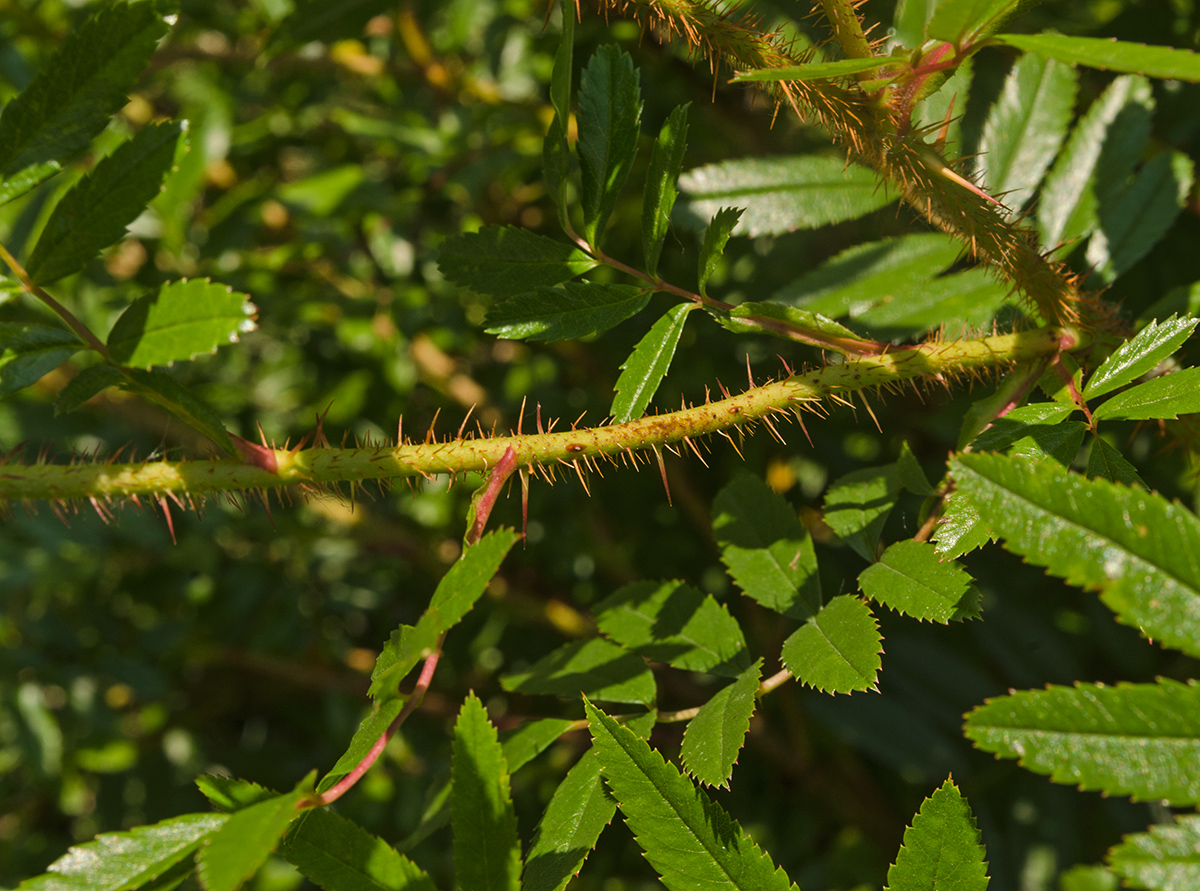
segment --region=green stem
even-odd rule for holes
[[[850,0],[821,0],[823,10],[846,57],[851,58],[870,58],[873,54],[858,17]]]
[[[109,354],[106,345],[75,316],[43,289],[33,283],[24,267],[17,261],[4,245],[0,243],[0,258],[17,276],[25,290],[37,297],[53,311],[91,348],[107,359]]]

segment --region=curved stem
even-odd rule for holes
[[[108,359],[108,351],[106,345],[72,313],[39,286],[35,285],[24,268],[7,249],[4,245],[0,243],[0,259],[11,269],[21,282],[24,289],[38,298],[60,317],[90,348]]]

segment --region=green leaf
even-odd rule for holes
[[[1130,795],[1136,800],[1163,800],[1177,808],[1200,802],[1200,774],[1194,769],[1200,758],[1200,685],[1162,679],[1156,684],[1077,684],[1073,687],[1051,686],[1043,690],[1022,691],[988,700],[967,715],[964,732],[979,747],[1000,757],[1017,758],[1024,768],[1049,776],[1052,780],[1114,795]]]
[[[73,332],[65,329],[42,325],[0,322],[0,396],[16,391],[34,383],[47,373],[56,368],[85,346]]]
[[[798,680],[823,692],[848,693],[859,690],[876,689],[876,678],[880,667],[881,635],[868,604],[853,595],[836,596],[784,642],[781,655],[783,664]]]
[[[577,153],[579,159],[585,236],[590,245],[597,244],[630,172],[636,151],[642,105],[637,73],[630,56],[613,45],[604,45],[597,50],[582,73],[578,101],[578,134]]]
[[[1075,406],[1054,402],[1042,402],[1016,407],[995,420],[970,443],[974,451],[999,451],[1007,448],[1031,431],[1040,427],[1054,429],[1075,411]]]
[[[789,891],[795,886],[729,815],[636,735],[585,701],[585,707],[602,773],[639,845],[669,891],[713,891],[720,888],[732,888],[744,891]]]
[[[770,334],[790,340],[795,328],[815,334],[860,342],[865,342],[857,333],[821,314],[776,303],[750,301],[739,304],[726,313],[718,312],[712,313],[715,320],[725,328],[735,333]],[[775,325],[779,321],[784,325]]]
[[[958,564],[949,560],[942,562],[935,547],[927,542],[907,540],[891,545],[877,562],[862,572],[858,579],[860,588],[866,596],[901,613],[918,619],[945,623],[978,617],[980,613],[980,593],[973,587],[970,575]]]
[[[894,40],[903,47],[911,49],[919,47],[924,42],[926,24],[939,4],[939,0],[898,0],[893,19]]]
[[[78,27],[67,30],[60,46],[21,94],[6,105],[0,118],[0,180],[0,204],[14,199],[59,170],[63,161],[86,147],[106,126],[110,117],[126,104],[127,98],[167,29],[165,14],[167,4],[155,2],[132,3],[108,2]]]
[[[221,814],[189,814],[162,821],[154,825],[137,827],[130,831],[98,835],[93,841],[73,847],[47,868],[47,873],[20,883],[18,891],[125,891],[138,888],[157,878],[188,857],[221,828],[227,818]]]
[[[1060,875],[1060,891],[1118,891],[1118,878],[1102,866],[1079,865],[1067,870]]]
[[[569,121],[572,86],[574,33],[576,10],[571,0],[564,0],[560,5],[562,32],[556,52],[552,74],[550,93],[551,103],[557,119],[561,122]]]
[[[107,364],[96,364],[83,369],[60,391],[55,403],[55,416],[60,415],[78,408],[92,398],[112,386],[119,386],[125,382],[125,376],[119,369]],[[3,367],[0,365],[0,379],[3,379]]]
[[[496,732],[478,698],[471,693],[464,702],[454,729],[452,768],[452,822],[454,838],[454,859],[458,886],[465,891],[517,891],[520,887],[521,851],[516,819],[509,788],[509,773]]]
[[[821,592],[815,552],[811,537],[790,505],[757,477],[747,473],[739,473],[718,494],[714,502],[714,535],[722,550],[721,558],[735,582],[745,594],[770,609],[799,620],[815,615],[821,604]]]
[[[1018,9],[1025,0],[941,0],[926,27],[927,38],[949,41],[960,48],[968,47],[998,30]]]
[[[463,234],[447,240],[438,251],[439,269],[450,281],[478,292],[500,298],[507,298],[539,288],[561,284],[599,265],[597,261],[573,245],[533,233],[529,230],[502,226],[486,226],[477,232]]]
[[[877,560],[880,535],[899,493],[900,487],[896,464],[873,468],[868,468],[848,473],[831,484],[825,495],[824,510],[825,522],[854,550],[869,561]]]
[[[647,704],[654,702],[656,691],[654,675],[641,657],[603,638],[595,638],[564,645],[549,654],[524,671],[508,675],[501,680],[505,690],[530,695],[555,695],[574,699],[581,693],[601,701]]]
[[[207,403],[177,382],[167,372],[156,370],[125,369],[127,388],[168,410],[188,426],[206,436],[226,454],[233,456],[238,454],[220,417]]]
[[[891,56],[880,56],[876,57],[843,59],[837,61],[739,72],[732,78],[730,82],[756,82],[807,81],[843,78],[897,64],[900,60]]]
[[[556,789],[542,816],[534,843],[528,854],[522,884],[523,891],[561,891],[578,872],[616,811],[616,804],[605,792],[600,774],[600,763],[594,750],[588,750],[568,772]]]
[[[1179,415],[1200,412],[1200,368],[1190,368],[1149,380],[1119,394],[1106,401],[1093,411],[1093,419],[1127,420],[1176,419]]]
[[[104,248],[121,239],[126,230],[160,191],[165,177],[174,164],[177,146],[186,125],[179,122],[146,125],[107,157],[66,193],[53,210],[26,264],[30,278],[35,284],[43,286],[80,270]]]
[[[230,814],[221,828],[199,852],[199,875],[205,891],[233,891],[238,888],[258,870],[276,847],[292,821],[297,815],[297,805],[309,794],[305,788],[298,787],[292,792],[269,799]]]
[[[747,666],[746,645],[740,628],[723,604],[679,581],[643,581],[626,585],[594,607],[593,615],[599,629],[612,640],[648,659],[669,664],[682,670],[706,672],[733,677],[738,676]]]
[[[1174,315],[1162,322],[1151,322],[1132,339],[1123,343],[1091,375],[1082,393],[1085,400],[1091,400],[1127,384],[1155,368],[1159,363],[1173,354],[1191,335],[1198,322],[1195,318],[1178,318]]]
[[[952,460],[952,473],[959,490],[969,498],[988,527],[1005,541],[1005,547],[1072,584],[1102,591],[1102,599],[1123,621],[1163,644],[1200,656],[1200,569],[1195,556],[1200,553],[1200,521],[1190,511],[1155,494],[1073,474],[1052,462],[1036,463],[994,455],[962,455]]]
[[[1099,478],[1131,486],[1140,486],[1148,488],[1136,470],[1115,447],[1099,436],[1094,436],[1086,473],[1090,477]]]
[[[743,744],[756,703],[756,694],[760,683],[762,659],[760,659],[710,699],[689,722],[683,738],[681,756],[685,769],[702,785],[728,787],[733,768]]]
[[[256,308],[245,295],[227,286],[197,279],[163,284],[157,293],[138,298],[118,318],[106,340],[112,361],[131,366],[146,368],[190,359],[201,353],[214,353],[220,345],[237,342],[239,335],[255,330],[254,316]]]
[[[1200,815],[1178,815],[1174,823],[1151,826],[1149,832],[1126,836],[1123,842],[1110,850],[1107,858],[1114,872],[1126,880],[1130,886],[1161,891],[1186,891],[1200,886]]]
[[[878,182],[874,174],[865,168],[846,163],[842,157],[793,156],[742,159],[718,163],[687,171],[680,179],[680,187],[688,195],[687,216],[697,228],[707,223],[721,208],[733,206],[745,209],[736,233],[747,235],[778,234],[804,228],[814,228],[859,217],[885,206],[895,200]]]
[[[376,703],[360,723],[346,750],[326,775],[322,778],[317,787],[317,792],[322,793],[333,787],[361,763],[368,753],[403,709],[405,701],[398,698]]]
[[[279,852],[310,881],[327,891],[436,891],[436,886],[424,871],[381,839],[369,833],[356,823],[327,809],[314,809],[301,814]]]
[[[945,503],[945,509],[932,537],[937,552],[945,559],[953,559],[977,549],[994,540],[995,537],[981,520],[979,513],[967,498],[951,493]]]
[[[967,802],[951,779],[947,779],[939,789],[923,802],[910,827],[905,831],[903,843],[894,865],[889,868],[886,891],[936,891],[941,888],[956,891],[984,891],[989,883],[986,871],[985,851],[975,819]]]
[[[802,307],[806,310],[835,318],[846,316],[855,317],[886,299],[905,305],[920,297],[937,276],[962,254],[962,246],[940,232],[897,237],[855,246],[836,255],[808,274],[775,293],[773,299]]]
[[[1053,426],[1034,426],[1027,428],[1027,434],[1013,444],[1010,454],[1014,457],[1021,457],[1036,460],[1052,459],[1065,466],[1070,466],[1077,456],[1088,427],[1083,421],[1067,421]]]
[[[980,148],[979,174],[982,182],[989,193],[999,198],[1016,213],[1029,201],[1063,141],[1072,114],[1076,90],[1076,73],[1067,65],[1027,54],[1019,59],[1006,79],[1002,93],[991,110],[985,123]]]
[[[645,190],[643,198],[642,227],[643,247],[647,272],[652,276],[657,275],[658,262],[668,230],[671,215],[677,196],[677,181],[680,175],[687,141],[689,104],[675,108],[666,120],[654,145],[647,173]]]
[[[196,786],[207,799],[219,810],[225,813],[231,813],[277,797],[279,792],[249,781],[233,777],[225,777],[209,775],[201,775],[195,779]]]
[[[615,395],[610,411],[615,423],[624,423],[642,416],[668,370],[681,336],[688,314],[698,306],[694,303],[683,303],[673,307],[658,319],[622,365],[622,371],[615,386]]]
[[[649,301],[650,292],[630,285],[604,285],[587,282],[568,282],[560,288],[541,288],[511,298],[491,311],[486,318],[487,333],[508,339],[525,339],[533,341],[550,341],[580,338],[610,329],[643,309]]]
[[[1007,297],[1010,289],[985,268],[975,267],[962,272],[935,278],[919,291],[902,300],[893,294],[883,294],[875,304],[861,309],[853,318],[879,336],[902,337],[940,326],[948,329],[952,326],[978,328],[990,322]]]
[[[1099,209],[1100,228],[1089,241],[1086,257],[1103,281],[1111,282],[1127,271],[1153,248],[1172,225],[1185,204],[1193,182],[1193,163],[1187,156],[1179,152],[1169,152],[1159,155],[1145,164],[1132,181],[1108,200],[1102,194]]]
[[[907,442],[903,442],[896,466],[897,470],[897,478],[902,488],[922,497],[930,497],[937,493],[935,488],[929,481]]]
[[[993,41],[1073,65],[1080,65],[1105,70],[1138,74],[1156,78],[1200,82],[1200,55],[1190,50],[1161,46],[1153,46],[1110,39],[1070,36],[1051,33],[1036,34],[1005,34],[994,36]]]
[[[706,287],[709,279],[715,271],[732,231],[742,217],[743,210],[739,208],[724,207],[717,210],[705,232],[699,256],[698,270],[699,290],[702,295],[707,295]]]
[[[1053,248],[1090,234],[1097,227],[1096,190],[1097,172],[1102,153],[1115,128],[1123,127],[1130,115],[1147,114],[1153,103],[1150,82],[1140,76],[1118,77],[1091,106],[1071,133],[1065,147],[1047,176],[1036,207],[1040,239],[1043,246]]]
[[[403,625],[392,634],[377,660],[371,676],[370,696],[377,699],[396,697],[399,684],[417,663],[431,654],[439,638],[466,615],[486,589],[507,553],[520,536],[510,529],[499,529],[487,534],[476,544],[467,548],[439,583],[428,606],[415,627]]]

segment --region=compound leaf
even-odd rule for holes
[[[1156,78],[1200,82],[1200,55],[1190,50],[1161,46],[1153,46],[1110,39],[1070,36],[1051,33],[1037,34],[1002,34],[992,38],[997,42],[1073,65],[1080,65],[1105,70],[1138,74]]]
[[[542,816],[535,841],[528,854],[522,884],[523,891],[561,891],[572,877],[577,875],[589,853],[595,846],[603,829],[609,824],[616,810],[616,803],[605,792],[600,774],[600,763],[594,750],[589,750],[568,772],[556,789]]]
[[[610,412],[615,423],[625,423],[642,415],[667,372],[677,347],[688,315],[698,304],[684,302],[673,307],[660,317],[638,343],[621,367],[622,371],[615,386],[615,394]]]
[[[985,891],[989,883],[986,871],[985,851],[975,819],[967,802],[962,796],[952,779],[947,779],[939,789],[923,802],[910,827],[905,831],[902,845],[894,865],[889,868],[886,891],[937,891],[942,888],[957,891]]]
[[[700,293],[706,295],[707,282],[716,269],[719,260],[734,228],[738,223],[744,211],[740,208],[724,207],[717,210],[705,231],[699,257],[698,276]]]
[[[1200,367],[1187,369],[1147,381],[1115,396],[1100,405],[1092,414],[1095,419],[1129,420],[1174,419],[1180,415],[1200,412]]]
[[[434,883],[424,871],[381,839],[371,834],[356,823],[327,809],[312,809],[300,816],[281,847],[280,853],[310,881],[327,891],[437,891]]]
[[[959,491],[969,499],[989,529],[1004,540],[1005,547],[1071,583],[1101,591],[1102,598],[1122,622],[1140,629],[1149,638],[1200,656],[1200,521],[1192,512],[1155,494],[1077,475],[1052,462],[1035,463],[1003,456],[974,454],[955,457],[950,466]]]
[[[579,159],[585,236],[590,244],[596,245],[612,212],[619,194],[629,175],[636,151],[642,105],[637,72],[630,56],[613,45],[604,45],[597,50],[582,73],[579,93],[577,154]]]
[[[731,817],[634,733],[585,701],[585,707],[602,773],[639,845],[669,891],[712,891],[732,888],[741,891],[789,891],[795,886]]]
[[[1127,836],[1122,843],[1110,849],[1107,857],[1113,871],[1128,881],[1130,886],[1165,891],[1183,891],[1200,886],[1200,815],[1179,815],[1174,823],[1151,826],[1149,832]]]
[[[452,767],[452,822],[454,838],[454,859],[458,885],[465,891],[518,891],[520,886],[521,852],[515,812],[509,789],[509,773],[496,732],[478,698],[471,694],[464,701],[454,732]]]
[[[891,545],[881,556],[879,561],[862,572],[857,580],[865,596],[913,618],[944,623],[978,617],[980,613],[980,595],[966,570],[953,561],[939,557],[936,548],[927,542],[908,540]]]
[[[56,368],[85,346],[78,336],[68,330],[44,325],[0,322],[0,395],[14,392],[34,383],[46,374]]]
[[[964,733],[981,748],[1000,757],[1017,758],[1024,768],[1050,776],[1055,782],[1075,784],[1086,790],[1101,790],[1108,794],[1130,795],[1136,800],[1164,799],[1173,806],[1187,806],[1200,801],[1200,776],[1194,768],[1200,758],[1200,686],[1163,679],[1154,684],[1078,684],[1073,687],[1051,686],[1043,690],[1022,691],[988,700],[967,715]]]
[[[721,490],[714,501],[714,535],[722,550],[722,560],[736,583],[748,596],[772,610],[802,621],[816,614],[821,605],[821,592],[815,551],[811,537],[790,505],[756,476],[741,472]]]
[[[525,671],[508,675],[501,680],[504,688],[513,692],[532,695],[555,695],[573,698],[581,693],[603,701],[646,704],[654,701],[656,689],[654,675],[641,657],[602,637],[565,645],[547,655]]]
[[[783,664],[798,680],[822,692],[845,693],[876,688],[876,677],[881,664],[880,658],[882,637],[869,605],[853,595],[836,596],[814,616],[784,641],[781,654]]]
[[[1162,361],[1174,353],[1190,336],[1199,321],[1193,317],[1178,318],[1174,315],[1162,322],[1152,321],[1133,338],[1125,342],[1106,359],[1089,378],[1082,394],[1086,401],[1096,398],[1127,384],[1150,371]]]
[[[543,287],[511,298],[492,310],[486,318],[487,332],[508,339],[525,339],[533,341],[550,341],[579,338],[608,330],[641,310],[647,305],[650,295],[648,291],[630,285],[605,285],[588,282],[568,282],[558,288]]]
[[[308,793],[306,789],[298,787],[292,792],[267,799],[230,814],[222,826],[199,852],[199,874],[201,882],[206,891],[235,891],[260,868],[275,848],[297,814],[297,805]]]
[[[825,521],[848,545],[867,560],[874,561],[877,557],[878,542],[883,528],[899,494],[900,484],[896,464],[891,464],[876,468],[866,468],[846,474],[829,486],[824,501]]]
[[[647,174],[643,201],[642,222],[643,247],[647,272],[652,276],[656,276],[658,263],[669,226],[670,218],[677,196],[677,182],[681,171],[688,130],[688,104],[675,108],[665,122],[653,148]]]
[[[439,269],[450,281],[478,292],[500,298],[508,298],[542,287],[554,286],[570,280],[597,266],[598,262],[575,246],[519,228],[502,226],[486,226],[477,232],[463,234],[447,240],[440,248],[438,254]]]
[[[733,768],[743,744],[756,703],[756,695],[760,681],[762,660],[760,659],[710,699],[689,722],[684,734],[681,750],[681,757],[686,771],[703,785],[727,787]]]

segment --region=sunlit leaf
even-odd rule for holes
[[[657,321],[639,342],[621,367],[622,371],[615,386],[615,395],[610,411],[615,423],[623,423],[642,416],[668,370],[681,336],[688,314],[698,306],[694,303],[683,303],[671,308]]]
[[[926,542],[907,540],[890,546],[875,563],[860,574],[858,580],[860,588],[866,596],[901,613],[920,619],[944,623],[977,617],[980,613],[980,595],[971,583],[971,576],[955,562],[939,556],[934,546]]]
[[[875,689],[882,649],[879,629],[868,605],[853,595],[836,596],[801,627],[784,641],[781,657],[784,666],[800,681],[822,692],[841,693]]]
[[[1155,46],[1109,39],[1045,33],[1041,34],[997,34],[992,40],[1073,65],[1080,65],[1105,70],[1145,75],[1151,77],[1196,82],[1200,81],[1200,55],[1190,50],[1163,46]]]
[[[687,772],[703,785],[727,787],[736,761],[743,744],[756,703],[756,696],[760,680],[762,659],[761,659],[706,702],[691,720],[685,732],[681,749],[681,757]]]
[[[538,827],[536,839],[528,853],[522,884],[523,891],[561,891],[578,872],[616,811],[616,804],[605,792],[600,774],[600,763],[593,750],[589,750],[571,769],[558,785],[546,808]]]
[[[1093,418],[1097,420],[1106,419],[1121,420],[1176,419],[1179,415],[1200,412],[1200,368],[1190,368],[1144,382],[1110,398],[1093,411]]]
[[[297,815],[297,804],[309,793],[303,788],[299,787],[289,793],[271,798],[230,814],[220,829],[208,841],[199,854],[199,875],[205,891],[235,891],[261,867],[278,844],[292,821]]]
[[[576,699],[580,693],[601,701],[648,704],[654,701],[656,688],[653,674],[641,657],[603,638],[567,644],[554,651],[527,669],[504,677],[502,682],[506,690],[529,695],[555,695]]]
[[[888,871],[886,891],[938,891],[942,889],[958,891],[985,891],[988,886],[984,848],[974,816],[952,779],[947,779],[939,789],[923,802],[910,827],[905,831],[903,843],[895,863]]]
[[[1130,887],[1153,889],[1157,891],[1183,891],[1200,886],[1200,816],[1183,814],[1177,817],[1173,823],[1162,823],[1151,826],[1148,832],[1131,835],[1109,851],[1108,859],[1114,872],[1126,880]]]
[[[503,338],[549,341],[579,338],[608,330],[643,309],[649,301],[649,292],[630,285],[604,285],[587,282],[568,282],[560,288],[540,288],[511,298],[493,309],[486,318],[487,332]]]
[[[671,215],[677,196],[677,183],[681,170],[686,147],[688,127],[688,104],[675,108],[664,123],[653,149],[647,174],[643,201],[642,222],[643,248],[647,272],[652,276],[656,275],[658,263],[667,233]]]
[[[952,42],[961,47],[969,45],[993,33],[1001,27],[1020,7],[1022,0],[941,0],[926,27],[926,37]]]
[[[1094,399],[1129,383],[1150,371],[1162,361],[1174,353],[1190,336],[1198,322],[1195,318],[1178,318],[1173,316],[1160,323],[1156,321],[1147,325],[1133,338],[1120,345],[1090,376],[1082,394],[1086,400]]]
[[[699,256],[698,273],[699,287],[701,294],[706,294],[707,282],[715,271],[730,236],[743,214],[743,209],[724,206],[715,213],[705,232]]]
[[[326,891],[435,891],[435,885],[424,871],[381,839],[368,832],[356,823],[327,809],[312,809],[300,816],[281,847],[280,853],[309,880]]]
[[[613,45],[604,45],[597,50],[582,73],[578,101],[578,121],[579,139],[577,145],[584,216],[584,234],[590,244],[597,244],[630,172],[636,151],[642,105],[637,72],[630,56]]]

